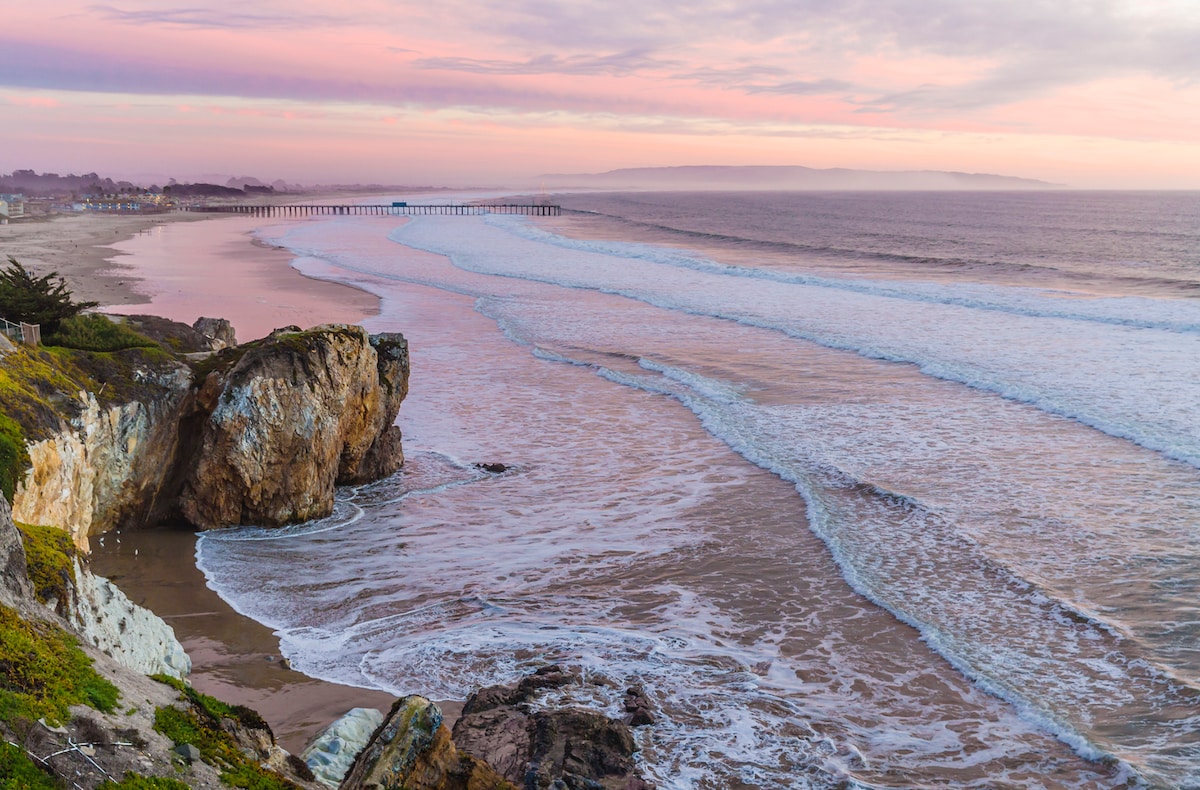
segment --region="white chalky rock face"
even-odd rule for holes
[[[81,568],[76,559],[75,570],[77,582],[73,616],[85,640],[124,666],[148,675],[163,674],[182,679],[191,672],[191,661],[168,624],[150,611],[133,603],[110,581]]]
[[[161,394],[144,402],[133,401],[117,406],[101,407],[93,393],[79,392],[82,408],[70,425],[49,438],[29,444],[30,467],[13,497],[13,519],[20,522],[58,526],[66,531],[80,550],[89,551],[89,536],[104,533],[127,522],[146,523],[148,505],[160,499],[176,451],[179,417],[192,376],[183,366],[163,374],[146,374],[162,385]]]
[[[301,756],[320,782],[331,787],[337,787],[358,754],[366,745],[374,731],[383,723],[384,717],[383,713],[373,708],[355,708],[333,723],[306,748]]]

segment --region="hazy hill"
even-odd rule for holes
[[[1015,190],[1048,189],[1063,186],[1037,180],[990,174],[932,171],[879,171],[844,169],[816,169],[799,166],[682,166],[620,169],[598,174],[550,174],[539,177],[547,188],[571,188],[658,190],[940,190]]]
[[[0,174],[0,193],[21,193],[31,197],[62,195],[73,193],[80,194],[112,194],[124,189],[134,188],[133,184],[127,181],[115,181],[110,178],[102,178],[94,172],[81,175],[71,174],[64,176],[54,173],[39,174],[30,169],[18,169],[9,174]]]

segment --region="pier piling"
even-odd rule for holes
[[[286,216],[293,217],[316,215],[388,215],[393,216],[416,215],[463,215],[476,216],[492,213],[534,216],[560,216],[562,206],[551,204],[306,204],[284,204],[276,205],[254,204],[232,204],[228,205],[183,205],[176,207],[177,211],[204,213],[237,214],[264,217]]]

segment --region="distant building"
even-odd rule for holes
[[[10,219],[16,219],[25,217],[25,196],[17,194],[0,194],[0,221],[5,222]]]
[[[166,210],[170,205],[159,195],[149,194],[112,197],[95,197],[76,202],[71,206],[76,212],[120,213],[159,213]]]

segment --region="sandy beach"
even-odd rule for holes
[[[108,313],[152,313],[189,323],[201,315],[229,318],[243,342],[266,334],[273,328],[290,324],[308,326],[329,322],[358,322],[378,311],[378,299],[357,289],[304,277],[290,266],[290,253],[255,242],[249,233],[264,220],[183,214],[147,216],[74,215],[0,226],[0,261],[12,256],[36,274],[58,271],[79,300],[98,301]],[[94,539],[93,571],[113,579],[130,598],[170,622],[194,663],[191,683],[201,691],[260,711],[285,749],[298,753],[320,730],[351,708],[363,705],[387,710],[394,698],[391,694],[318,681],[285,668],[273,631],[234,611],[208,587],[194,562],[194,534],[165,528]]]
[[[324,727],[353,707],[377,707],[385,712],[395,699],[390,694],[315,680],[287,668],[278,651],[278,641],[270,629],[234,611],[207,586],[194,561],[196,536],[188,530],[166,528],[110,534],[93,539],[92,571],[115,582],[131,600],[154,611],[171,625],[194,663],[190,681],[199,691],[256,709],[270,724],[281,746],[296,754]]]
[[[178,212],[173,214],[126,216],[88,214],[64,215],[0,225],[0,256],[6,261],[10,255],[35,274],[42,275],[54,270],[64,277],[77,300],[98,302],[102,305],[121,305],[141,302],[145,298],[135,290],[135,282],[114,269],[112,259],[119,254],[114,245],[168,223],[205,221],[208,217]]]
[[[78,301],[98,301],[105,312],[121,314],[149,313],[190,324],[201,315],[230,319],[241,342],[264,336],[275,328],[292,324],[308,326],[332,322],[358,322],[378,312],[378,298],[352,287],[304,277],[290,266],[291,254],[256,241],[251,234],[256,227],[277,222],[256,218],[181,213],[144,216],[74,215],[0,226],[0,259],[14,258],[36,274],[59,272]]]

